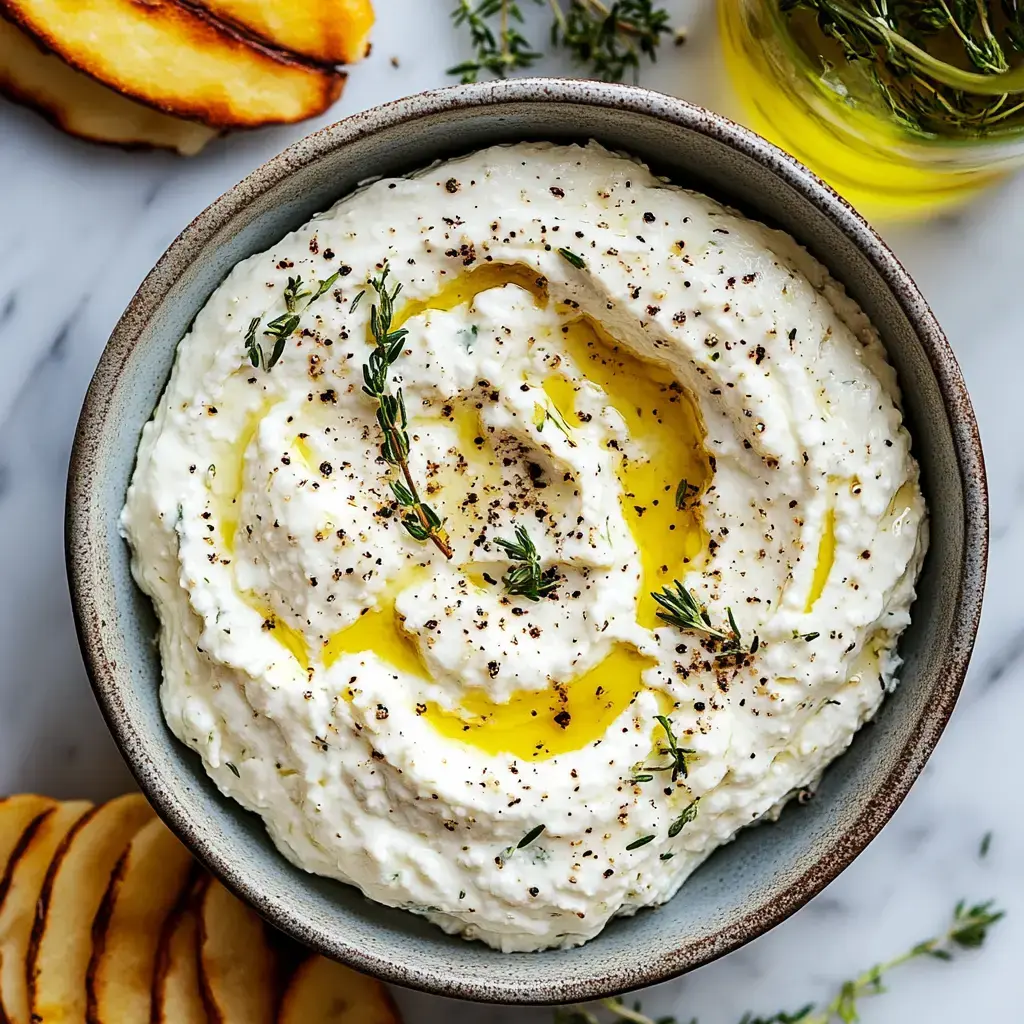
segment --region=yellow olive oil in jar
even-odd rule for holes
[[[718,0],[726,65],[751,127],[804,162],[869,217],[888,220],[922,217],[959,204],[1024,161],[1024,0]]]

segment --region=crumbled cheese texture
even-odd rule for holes
[[[597,146],[518,145],[484,150],[407,177],[371,183],[230,273],[182,340],[170,382],[143,436],[123,518],[136,578],[159,612],[163,710],[173,733],[199,754],[219,789],[262,817],[280,852],[304,869],[351,883],[375,900],[425,915],[445,929],[511,952],[581,944],[614,917],[665,902],[713,850],[814,783],[891,690],[927,539],[925,509],[892,369],[871,323],[822,266],[788,236],[654,176],[641,164]],[[449,534],[453,558],[409,534],[391,486],[399,471],[381,458],[377,403],[363,391],[374,288],[386,265],[389,287],[401,283],[393,327],[409,331],[389,373],[407,408],[410,476]],[[554,590],[537,601],[508,593],[503,579],[515,565],[497,539],[514,540],[525,527]],[[719,636],[665,623],[652,594],[678,582],[692,591]],[[247,333],[270,358],[284,316],[300,317],[271,368],[252,364]]]

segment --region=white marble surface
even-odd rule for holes
[[[1024,447],[1019,426],[1024,362],[1019,238],[1024,237],[1024,180],[1018,178],[958,214],[929,225],[885,232],[930,299],[960,359],[977,408],[987,453],[993,503],[993,545],[988,597],[974,661],[963,697],[936,755],[892,822],[862,857],[819,897],[780,928],[712,966],[642,995],[645,1009],[707,1024],[734,1024],[747,1009],[767,1014],[824,996],[842,979],[942,927],[957,897],[995,897],[1011,911],[983,951],[951,965],[924,963],[905,969],[886,994],[865,1006],[865,1022],[1024,1021],[1024,976],[1013,953],[1024,945],[1024,825],[1020,749],[1024,717],[1024,606],[1019,585],[1024,564]],[[29,111],[0,103],[0,791],[36,790],[100,798],[122,791],[131,783],[93,702],[75,640],[63,565],[62,526],[65,473],[79,405],[106,337],[139,282],[178,230],[218,194],[314,125],[269,130],[219,141],[197,160],[106,150],[66,139]],[[322,123],[404,94],[447,83],[444,69],[465,55],[448,23],[446,0],[378,0],[381,16],[371,60],[353,70],[345,95]],[[668,51],[644,84],[725,109],[711,0],[679,0],[671,5],[691,31],[687,47]],[[439,1022],[453,1008],[465,1023],[550,1021],[549,1010],[454,1007],[422,994],[398,993],[410,1021]],[[982,862],[976,851],[987,830],[994,832],[990,855]],[[565,73],[569,67],[552,61],[538,70]]]

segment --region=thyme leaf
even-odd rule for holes
[[[245,334],[245,343],[246,353],[252,365],[267,372],[275,366],[282,356],[286,342],[298,326],[300,318],[293,314],[283,314],[270,322],[261,334],[274,340],[274,345],[268,358],[265,348],[256,336],[261,322],[261,317],[252,318]]]
[[[261,347],[257,340],[257,331],[261,322],[261,317],[253,317],[245,334],[245,343],[247,354],[253,366],[259,368],[264,361]]]
[[[331,276],[326,279],[319,281],[318,287],[316,291],[312,296],[310,300],[310,305],[315,302],[320,298],[331,288],[341,275],[340,270],[334,272]]]
[[[536,840],[545,830],[546,826],[541,824],[528,832],[517,844],[517,849],[522,849],[528,846]]]
[[[700,493],[700,488],[691,484],[684,478],[678,484],[675,494],[675,505],[677,509],[681,511],[686,510],[692,507],[692,500]]]
[[[700,801],[700,797],[697,797],[687,806],[679,817],[673,821],[669,828],[668,833],[669,837],[673,838],[677,836],[687,824],[695,820],[698,814]]]
[[[552,405],[535,403],[534,414],[534,425],[538,431],[542,431],[545,425],[549,420],[562,433],[570,447],[577,448],[577,443],[572,435],[572,429],[558,410]]]
[[[978,854],[981,859],[986,858],[989,852],[993,835],[991,831],[988,831],[983,837],[980,844]]]
[[[643,847],[653,841],[657,837],[652,834],[641,837],[624,847],[628,851],[632,851]]]
[[[688,772],[687,755],[695,755],[696,751],[692,749],[679,747],[669,719],[666,715],[656,715],[656,720],[662,727],[665,733],[668,747],[660,752],[668,754],[670,759],[667,765],[652,767],[644,766],[646,771],[660,772],[671,771],[671,782],[676,782],[679,777],[688,778]]]
[[[289,277],[284,292],[284,299],[287,311],[290,313],[296,312],[298,302],[303,298],[307,297],[311,294],[308,290],[302,291],[303,283],[301,276]]]
[[[560,256],[577,269],[583,270],[586,269],[586,263],[583,258],[567,248],[562,247],[556,250]]]

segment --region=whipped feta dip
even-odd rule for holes
[[[665,902],[712,851],[814,784],[893,688],[927,538],[926,512],[893,370],[870,320],[818,262],[788,236],[654,176],[642,164],[599,147],[533,143],[497,147],[363,188],[229,273],[182,340],[169,384],[143,435],[122,521],[137,580],[159,613],[163,711],[174,734],[197,753],[221,791],[261,817],[280,852],[304,869],[358,886],[369,898],[424,915],[444,929],[510,952],[581,945],[615,917]],[[408,470],[383,456],[379,404],[363,373],[377,342],[370,319],[396,287],[388,386],[405,404]],[[433,541],[412,523],[404,480],[439,521]]]

